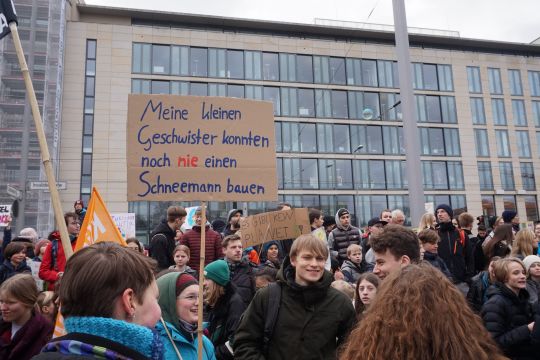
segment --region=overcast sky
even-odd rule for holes
[[[111,6],[128,7],[185,13],[203,14],[230,17],[260,19],[289,22],[313,23],[315,18],[375,23],[393,25],[392,0],[272,0],[268,1],[250,0],[85,0],[89,4]],[[458,31],[461,37],[527,43],[540,37],[540,0],[405,0],[408,26]]]

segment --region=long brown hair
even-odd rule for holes
[[[368,281],[378,289],[380,282],[379,278],[375,274],[371,273],[363,273],[358,279],[355,290],[355,301],[354,299],[355,310],[358,318],[361,318],[364,311],[366,307],[360,298],[360,294],[359,289],[360,283],[364,280]]]
[[[487,331],[478,315],[473,313],[460,291],[437,269],[429,264],[422,263],[418,265],[408,265],[400,271],[393,273],[387,277],[379,288],[376,298],[363,319],[351,333],[340,359],[345,360],[361,359],[372,360],[400,359],[405,360],[451,360],[455,359],[472,360],[505,359]]]
[[[502,241],[506,241],[508,245],[512,245],[513,237],[512,224],[501,224],[495,228],[493,237],[491,241],[485,246],[484,250],[485,256],[489,259],[495,255],[494,252],[495,246]]]
[[[514,243],[512,247],[511,256],[522,255],[524,259],[527,255],[533,255],[533,241],[535,241],[535,233],[528,229],[522,229],[516,233]]]

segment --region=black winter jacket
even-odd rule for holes
[[[295,281],[295,269],[291,265],[287,257],[278,275],[278,283],[281,288],[281,296],[279,310],[271,338],[268,344],[268,354],[263,349],[263,339],[265,323],[268,309],[268,288],[264,288],[258,291],[245,313],[239,326],[234,341],[235,359],[267,360],[288,359],[286,360],[336,359],[336,349],[345,339],[356,322],[356,318],[352,302],[343,294],[330,286],[333,279],[331,272],[325,271],[321,279],[315,284],[307,286],[300,286]]]
[[[450,281],[454,281],[454,280],[446,264],[442,258],[435,253],[431,253],[427,251],[424,254],[424,260],[428,262],[433,266],[440,270]]]
[[[175,265],[173,254],[176,243],[175,240],[176,232],[169,227],[165,219],[152,231],[150,238],[150,246],[149,248],[150,256],[158,262],[158,272],[167,269],[171,266]]]
[[[473,247],[471,242],[466,234],[464,234],[464,244],[462,245],[459,230],[455,228],[451,222],[446,223],[440,223],[438,231],[441,240],[438,249],[438,254],[446,264],[455,282],[469,282],[474,274],[474,268]]]
[[[337,251],[338,255],[337,257],[340,264],[347,260],[347,249],[349,245],[354,244],[360,245],[361,238],[361,234],[360,230],[352,225],[345,229],[340,224],[329,234],[329,243],[333,244],[332,250]]]
[[[252,299],[255,294],[256,289],[255,282],[255,273],[256,265],[249,262],[243,259],[240,263],[236,263],[234,264],[227,261],[231,274],[231,280],[236,287],[237,292],[244,302],[246,307],[248,306]]]
[[[491,284],[489,278],[488,271],[483,271],[472,278],[472,281],[467,294],[467,300],[469,304],[475,313],[479,314],[481,310],[483,305],[487,299],[487,290]]]
[[[538,348],[534,344],[534,339],[539,339],[540,333],[540,323],[536,322],[532,333],[528,328],[528,324],[535,321],[535,309],[529,301],[529,293],[525,290],[520,290],[519,295],[517,295],[504,284],[498,282],[489,287],[487,295],[488,299],[482,308],[481,315],[488,331],[507,356],[513,359],[538,359]]]

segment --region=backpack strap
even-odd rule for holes
[[[459,230],[460,244],[464,247],[465,245],[465,233],[463,229],[459,229],[458,232]]]
[[[266,315],[264,327],[263,340],[263,349],[264,353],[267,353],[269,343],[272,337],[276,321],[278,316],[281,299],[281,287],[279,283],[270,283],[268,286],[268,299]]]

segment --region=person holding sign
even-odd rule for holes
[[[278,282],[258,291],[243,316],[235,336],[233,345],[235,359],[331,359],[335,359],[338,346],[345,340],[356,320],[355,312],[351,301],[346,295],[331,287],[332,274],[324,268],[328,253],[328,247],[311,233],[299,237],[293,242],[289,258],[287,258],[278,274]],[[277,308],[270,307],[270,294],[275,285],[279,290]],[[271,322],[267,317],[277,310],[277,315]]]
[[[164,346],[164,360],[168,360],[179,359],[178,353],[183,360],[197,360],[197,333],[198,311],[198,300],[199,286],[197,280],[191,275],[186,273],[173,272],[164,275],[158,278],[157,282],[159,290],[159,304],[162,311],[162,321],[157,324],[157,329],[162,339]],[[205,335],[203,338],[203,360],[215,360],[215,356],[214,347],[209,339]]]

